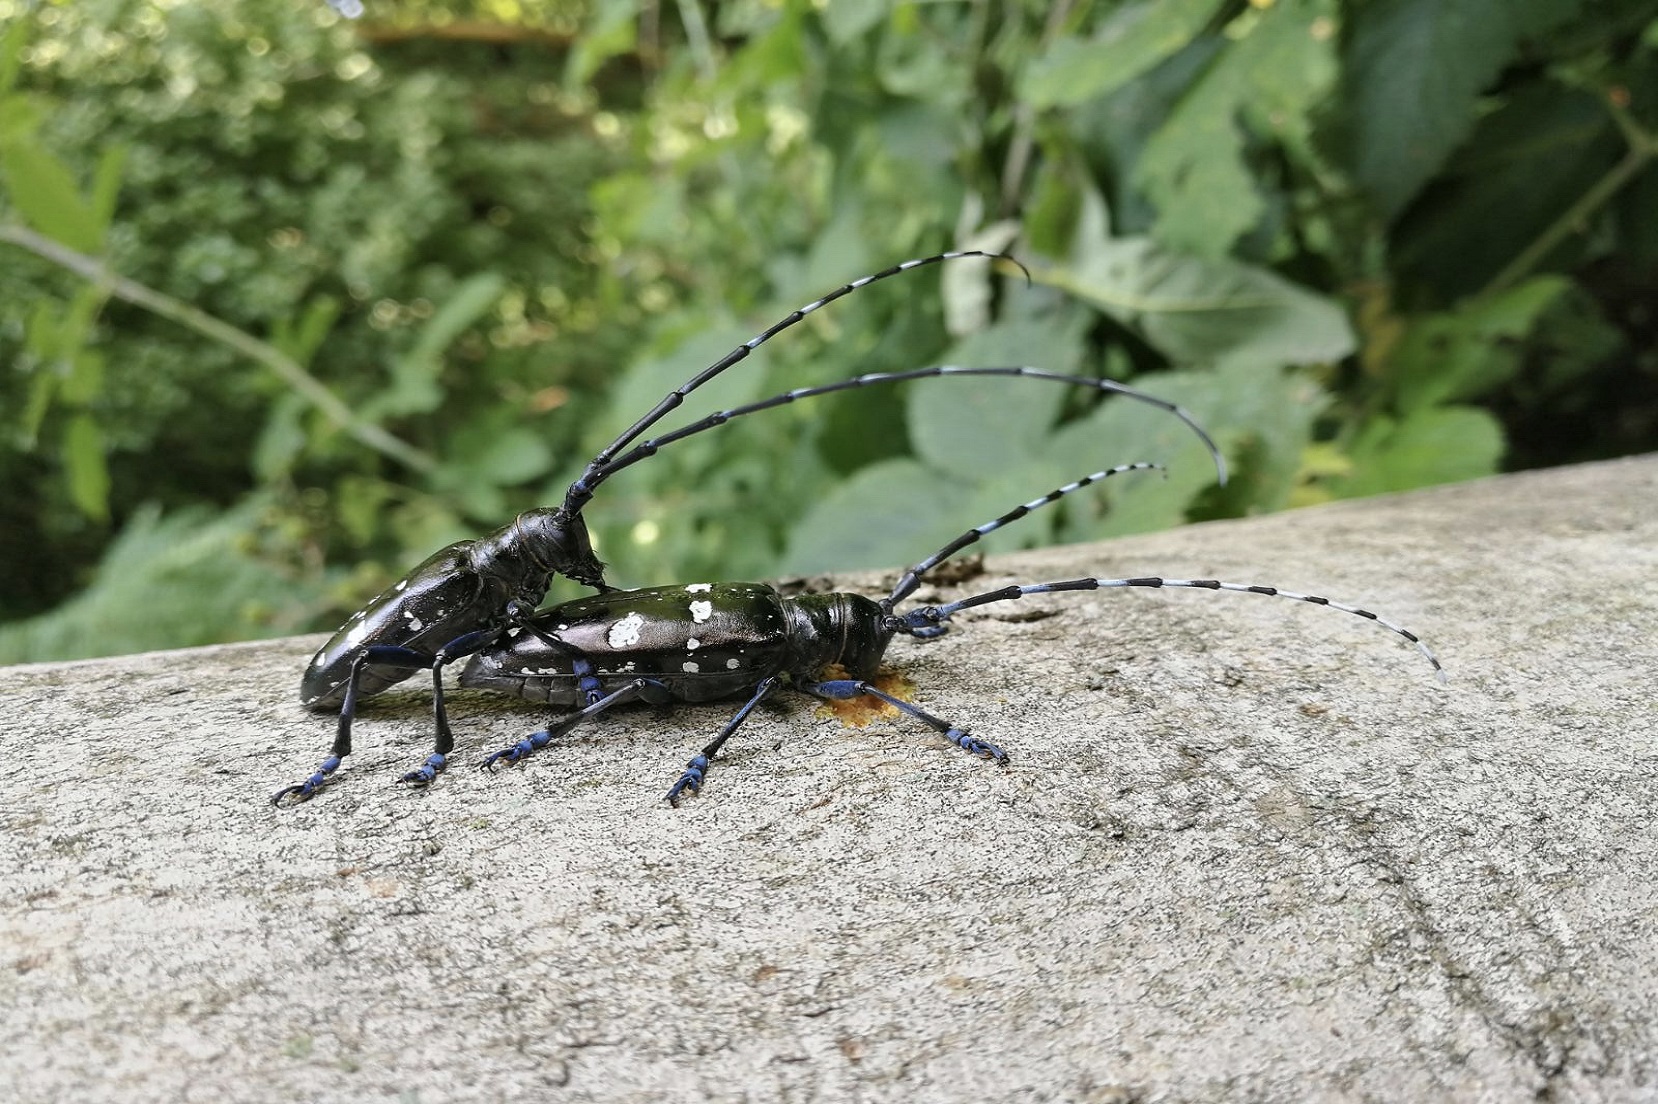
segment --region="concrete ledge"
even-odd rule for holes
[[[730,708],[637,711],[572,737],[562,763],[544,755],[495,778],[457,768],[425,795],[387,784],[425,754],[426,696],[390,693],[369,711],[339,784],[299,810],[273,811],[268,795],[312,770],[331,728],[296,705],[297,677],[317,638],[0,671],[0,949],[0,1095],[23,1101],[855,1099],[861,1100],[1652,1099],[1658,1096],[1658,706],[1658,457],[1645,457],[997,560],[970,588],[1092,574],[1209,576],[1282,585],[1361,603],[1418,631],[1441,652],[1452,681],[1439,687],[1418,655],[1378,628],[1333,611],[1245,595],[1138,592],[1057,596],[973,612],[944,640],[893,646],[923,705],[1001,743],[1015,758],[1006,770],[969,759],[909,723],[845,729],[796,697],[735,739],[702,796],[674,812],[659,797]],[[455,715],[467,764],[540,724],[535,706],[458,694]]]

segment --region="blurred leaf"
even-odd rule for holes
[[[1333,27],[1336,0],[1279,0],[1246,24],[1248,29],[1221,51],[1182,97],[1174,112],[1145,146],[1134,174],[1136,182],[1160,210],[1156,238],[1174,247],[1206,256],[1225,255],[1238,237],[1256,224],[1264,207],[1243,158],[1244,144],[1239,119],[1246,114],[1280,131],[1306,132],[1308,113],[1325,100],[1338,75],[1330,31],[1319,32],[1318,27]]]
[[[909,386],[907,404],[909,436],[917,455],[935,470],[968,480],[993,477],[1035,452],[1050,433],[1055,416],[1067,398],[1067,387],[1040,381],[992,378],[920,381]],[[1006,320],[955,345],[942,359],[944,363],[970,367],[1033,366],[1065,374],[1074,371],[1081,355],[1081,318],[1073,316],[1069,324],[1058,326],[1049,318]]]
[[[1240,504],[1247,509],[1271,510],[1286,502],[1314,423],[1327,401],[1303,374],[1286,371],[1279,366],[1232,362],[1212,371],[1167,371],[1135,382],[1143,390],[1187,408],[1234,460],[1248,448],[1255,461],[1247,471],[1234,471],[1233,484],[1248,485]],[[1185,425],[1144,405],[1118,398],[1103,404],[1096,412],[1060,429],[1053,442],[1052,453],[1083,456],[1096,468],[1137,461],[1166,464],[1168,479],[1119,481],[1106,488],[1111,512],[1094,518],[1079,510],[1063,533],[1066,540],[1096,539],[1169,527],[1183,522],[1195,496],[1215,483],[1215,472],[1206,450]]]
[[[965,504],[972,492],[967,484],[941,479],[935,471],[914,459],[899,459],[870,464],[839,484],[815,502],[792,528],[781,566],[784,572],[803,573],[876,567],[899,568],[919,560],[964,526]]]
[[[1327,485],[1337,497],[1357,497],[1470,479],[1495,473],[1504,450],[1503,432],[1494,417],[1484,410],[1463,406],[1421,408],[1399,420],[1379,416],[1366,425],[1350,449],[1354,472],[1348,478],[1333,480]]]
[[[56,333],[56,344],[52,354],[55,358],[66,361],[71,360],[90,342],[95,321],[106,300],[102,289],[92,284],[83,284],[77,288],[58,322]]]
[[[340,316],[340,302],[332,296],[322,295],[313,298],[305,304],[297,322],[290,316],[280,317],[272,326],[270,343],[301,366],[308,366]]]
[[[334,488],[333,503],[338,524],[358,545],[367,544],[376,532],[380,518],[393,498],[394,489],[382,480],[368,477],[348,476],[340,480]]]
[[[1511,59],[1523,37],[1543,34],[1575,16],[1582,0],[1378,0],[1355,9],[1348,43],[1345,78],[1351,160],[1356,175],[1387,218],[1396,215],[1438,169],[1474,124],[1477,98]]]
[[[633,0],[598,0],[592,7],[592,13],[575,42],[566,62],[564,82],[566,88],[577,89],[586,85],[608,60],[634,50],[637,44],[638,4]]]
[[[122,172],[127,160],[129,151],[125,146],[111,145],[105,149],[100,157],[95,171],[90,201],[90,215],[100,246],[106,236],[115,212]]]
[[[979,331],[989,324],[991,317],[990,309],[994,294],[992,283],[997,277],[996,262],[976,259],[964,259],[948,263],[941,270],[940,283],[945,315],[945,329],[953,336],[961,336]],[[982,228],[961,240],[957,248],[964,250],[980,250],[991,253],[1002,253],[1017,239],[1021,230],[1020,222],[1011,219],[997,222]]]
[[[543,438],[529,428],[515,427],[471,437],[470,443],[473,447],[455,454],[454,460],[479,479],[498,486],[510,486],[525,483],[546,473],[552,465],[552,452]]]
[[[25,405],[20,427],[20,445],[27,450],[33,450],[36,446],[40,430],[55,395],[60,377],[54,372],[37,368],[31,375],[28,399]]]
[[[1510,378],[1520,365],[1519,342],[1532,331],[1542,314],[1566,292],[1571,285],[1563,278],[1546,276],[1533,279],[1491,299],[1472,301],[1450,312],[1422,316],[1412,321],[1391,358],[1392,377],[1398,390],[1397,408],[1404,413],[1457,400],[1475,398]]]
[[[292,620],[270,619],[267,611],[317,600],[298,580],[281,576],[245,553],[246,537],[261,506],[253,502],[218,517],[203,511],[184,511],[163,519],[157,507],[138,509],[104,557],[90,586],[71,600],[45,615],[0,626],[0,664],[118,654],[291,633],[299,627]]]
[[[630,368],[614,390],[603,416],[590,425],[583,449],[595,452],[654,407],[656,403],[753,336],[753,331],[730,324],[710,329],[705,325],[665,353],[643,357]],[[670,415],[644,434],[644,439],[659,435],[668,427],[687,423],[705,412],[733,407],[761,397],[766,380],[761,366],[751,357],[728,370],[687,397],[679,415]],[[679,455],[698,452],[698,445],[691,445]]]
[[[1109,92],[1135,79],[1190,43],[1208,25],[1222,7],[1222,0],[1143,0],[1116,8],[1088,41],[1062,36],[1028,67],[1020,84],[1021,96],[1037,107],[1072,105]]]
[[[415,343],[406,355],[406,359],[424,365],[435,364],[460,335],[488,313],[499,299],[505,287],[505,280],[498,274],[485,272],[469,276],[461,282],[419,331]]]
[[[838,0],[834,3],[823,5],[819,14],[829,38],[836,46],[845,46],[881,22],[886,16],[890,5],[888,0]]]
[[[1434,288],[1444,302],[1476,293],[1623,157],[1624,143],[1599,97],[1545,82],[1516,91],[1504,104],[1484,117],[1435,183],[1428,202],[1415,205],[1401,218],[1396,234],[1395,263],[1404,280]],[[1544,259],[1551,267],[1595,247],[1586,234]]]
[[[37,143],[33,135],[9,127],[9,132],[0,131],[0,175],[4,176],[9,199],[28,224],[41,233],[83,253],[98,253],[101,248],[101,225],[93,210],[80,195],[73,175],[65,164]]]
[[[273,403],[265,425],[254,447],[250,463],[259,481],[269,484],[290,473],[307,440],[303,419],[310,407],[304,398],[290,390],[277,397]]]
[[[17,19],[0,38],[0,98],[10,93],[16,83],[21,55],[28,38],[30,27],[28,22],[22,19]]]
[[[1200,259],[1176,253],[1146,239],[1111,239],[1079,244],[1075,267],[1035,272],[1036,281],[1065,289],[1098,307],[1177,364],[1229,362],[1305,364],[1336,360],[1353,352],[1357,342],[1340,304],[1296,286],[1268,271],[1227,259]]]
[[[392,361],[390,385],[363,406],[363,415],[370,420],[433,411],[443,403],[444,392],[438,381],[443,369],[443,354],[460,336],[491,310],[503,292],[506,281],[495,273],[478,273],[463,280],[421,328],[412,347]]]
[[[91,519],[101,522],[108,521],[110,478],[104,453],[103,436],[96,422],[87,414],[75,414],[67,423],[62,451],[70,494],[76,506]]]
[[[71,358],[69,370],[64,376],[59,394],[64,402],[78,406],[87,406],[103,391],[106,361],[102,353],[95,349],[81,349]]]

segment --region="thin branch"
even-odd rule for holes
[[[686,33],[686,44],[695,62],[701,78],[707,82],[712,82],[717,76],[717,66],[707,25],[697,0],[677,0],[683,28]]]
[[[417,471],[430,472],[437,467],[435,459],[375,425],[361,420],[343,400],[281,350],[184,302],[110,271],[103,259],[87,256],[26,228],[13,225],[0,225],[0,240],[19,246],[84,278],[119,299],[179,323],[262,364],[344,430],[365,445]]]
[[[1021,100],[1015,107],[1013,133],[1002,175],[999,214],[1004,218],[1013,214],[1018,205],[1033,149],[1036,112],[1028,102]],[[1050,8],[1039,43],[1038,57],[1048,48],[1061,32],[1072,8],[1072,0],[1061,0]]]

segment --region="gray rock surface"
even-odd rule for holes
[[[946,639],[892,648],[920,703],[1007,747],[1008,768],[971,760],[909,722],[849,729],[795,696],[735,739],[700,797],[670,810],[660,796],[731,708],[629,711],[498,777],[456,767],[426,794],[388,784],[425,755],[427,697],[415,687],[376,700],[337,783],[301,809],[274,811],[269,794],[315,767],[331,727],[296,704],[297,677],[318,637],[0,671],[0,950],[0,1097],[25,1101],[875,1100],[1658,1100],[1658,740],[1658,458],[1648,456],[995,560],[962,594],[1020,580],[1158,573],[1272,583],[1361,603],[1420,632],[1446,661],[1443,687],[1408,644],[1335,611],[1247,595],[1134,591],[1051,596],[971,612]],[[454,706],[464,765],[540,725],[537,706],[459,693]]]

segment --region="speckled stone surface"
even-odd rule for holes
[[[475,693],[454,695],[460,763],[425,794],[389,784],[426,752],[426,697],[415,684],[375,700],[337,783],[303,808],[273,810],[269,794],[311,772],[332,728],[297,705],[297,679],[316,638],[0,670],[0,1086],[16,1101],[967,1100],[1654,1100],[1658,1086],[1658,458],[1648,456],[990,561],[986,574],[941,595],[1070,576],[1163,574],[1277,584],[1362,604],[1419,631],[1446,661],[1448,684],[1389,633],[1337,612],[1252,596],[1142,591],[1059,595],[970,612],[947,638],[892,647],[921,704],[1004,746],[1008,768],[975,761],[898,719],[850,729],[793,695],[733,739],[702,795],[673,810],[660,797],[733,706],[628,711],[499,776],[465,768],[542,723],[537,707]]]

